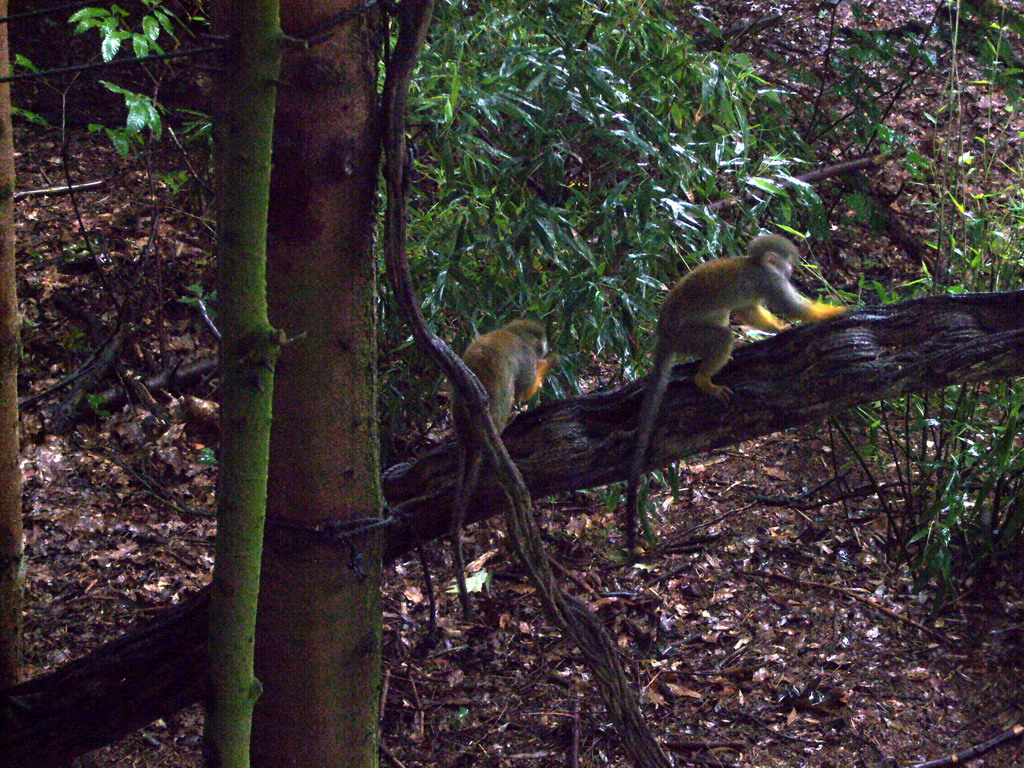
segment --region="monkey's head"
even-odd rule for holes
[[[747,247],[747,252],[750,259],[758,265],[780,274],[788,279],[791,277],[795,263],[799,256],[799,251],[793,242],[783,236],[775,234],[763,234],[750,240]]]
[[[547,354],[548,348],[546,333],[543,327],[538,322],[527,319],[516,319],[504,326],[504,330],[514,334],[524,340],[536,353],[538,357],[542,358]]]

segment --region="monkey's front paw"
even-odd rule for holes
[[[811,308],[812,320],[820,321],[842,316],[847,314],[851,311],[849,307],[845,306],[827,304],[819,301],[815,301]]]

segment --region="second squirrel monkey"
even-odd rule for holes
[[[463,360],[481,383],[488,396],[488,411],[498,433],[502,432],[511,416],[514,405],[528,400],[539,391],[550,368],[546,333],[539,323],[526,319],[516,319],[498,329],[478,337],[471,342],[462,356]],[[476,486],[482,458],[481,450],[468,426],[470,418],[464,405],[457,396],[452,398],[451,410],[455,432],[461,447],[457,495],[450,533],[457,581],[464,614],[470,616],[471,610],[465,578],[460,536],[467,506]]]
[[[740,320],[762,331],[779,332],[789,327],[772,313],[808,321],[818,321],[845,314],[849,309],[811,300],[803,296],[790,281],[799,251],[789,239],[773,233],[754,237],[748,244],[746,255],[717,259],[701,264],[685,275],[674,285],[661,307],[656,328],[654,358],[654,385],[647,392],[639,418],[635,447],[629,468],[626,501],[627,512],[626,531],[627,548],[632,552],[636,545],[637,494],[640,475],[645,462],[655,419],[668,384],[673,366],[687,356],[695,356],[701,360],[694,382],[698,388],[723,402],[728,400],[731,390],[710,380],[729,362],[734,343],[729,324],[730,314],[735,313]]]
[[[475,338],[465,350],[462,359],[481,383],[489,398],[488,409],[499,435],[507,424],[515,404],[529,399],[538,392],[550,367],[550,362],[545,356],[548,350],[546,334],[540,323],[526,319],[517,319],[496,330]],[[452,402],[452,415],[457,436],[462,440],[465,433],[466,417],[461,403],[456,397]]]

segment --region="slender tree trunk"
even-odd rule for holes
[[[14,245],[13,196],[15,183],[11,123],[10,85],[4,82],[0,87],[0,686],[17,682],[20,672],[24,570],[20,471],[18,462],[19,450],[17,392],[17,373],[20,354],[19,317],[17,306]],[[0,23],[0,77],[9,74],[8,26]],[[7,16],[7,0],[0,0],[0,16]]]
[[[215,145],[218,183],[218,324],[222,335],[220,355],[220,446],[217,529],[209,635],[210,688],[205,733],[210,764],[219,768],[248,768],[253,708],[259,687],[253,673],[254,641],[266,500],[274,364],[280,347],[267,315],[265,250],[273,120],[281,41],[277,0],[221,0],[213,5],[214,30],[228,41],[220,72],[220,108]]]
[[[377,448],[375,381],[375,270],[373,240],[379,160],[377,76],[383,32],[379,7],[356,0],[285,0],[280,7],[285,33],[314,39],[308,50],[296,46],[285,52],[277,105],[268,246],[268,280],[271,321],[289,337],[277,365],[268,493],[267,523],[256,646],[257,675],[265,687],[255,711],[252,755],[256,766],[376,766],[381,617],[379,590],[382,538],[377,528],[351,535],[361,522],[378,518],[382,507]],[[332,522],[333,539],[316,534],[315,527]]]

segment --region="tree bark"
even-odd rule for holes
[[[20,356],[20,321],[16,292],[13,198],[15,182],[14,155],[11,125],[10,84],[4,82],[0,87],[0,686],[16,683],[20,676],[22,632],[22,599],[24,584],[24,562],[18,419],[17,374]],[[0,29],[0,77],[9,74],[8,26],[5,22]],[[7,0],[0,0],[0,16],[7,16]]]
[[[218,76],[221,113],[216,121],[218,310],[220,329],[220,427],[217,525],[208,640],[210,683],[205,730],[208,763],[219,768],[249,768],[250,740],[254,705],[260,689],[254,676],[254,643],[267,496],[267,478],[274,384],[274,365],[281,345],[267,315],[266,250],[267,216],[271,167],[271,141],[282,44],[277,0],[221,0],[212,5],[214,31],[229,41]]]
[[[268,290],[271,322],[288,336],[276,368],[267,505],[267,521],[256,635],[256,672],[264,687],[255,712],[251,755],[254,766],[376,766],[378,758],[378,718],[382,620],[380,596],[382,530],[378,527],[348,540],[344,555],[309,533],[324,521],[352,528],[380,516],[382,508],[376,410],[376,268],[373,250],[380,152],[377,76],[384,33],[382,7],[357,0],[283,0],[280,23],[286,34],[312,41],[309,47],[289,46],[284,57],[276,112],[268,246]]]
[[[716,378],[735,392],[729,407],[711,401],[691,385],[696,365],[679,365],[658,417],[648,469],[663,466],[685,456],[818,420],[860,404],[956,384],[1017,376],[1024,372],[1024,292],[933,297],[859,311],[838,320],[801,327],[738,350],[733,362]],[[0,766],[55,766],[197,700],[205,662],[203,639],[206,603],[202,593],[188,605],[60,669],[18,686],[0,698]],[[534,498],[625,480],[645,379],[620,389],[545,405],[516,418],[502,435]],[[385,479],[385,496],[401,520],[388,531],[383,556],[386,563],[406,555],[416,545],[447,534],[457,452],[453,443],[441,446],[415,462],[392,469]],[[475,522],[500,512],[499,489],[483,481],[466,514]],[[40,734],[47,734],[55,743],[47,748]],[[347,546],[334,555],[348,557]]]

